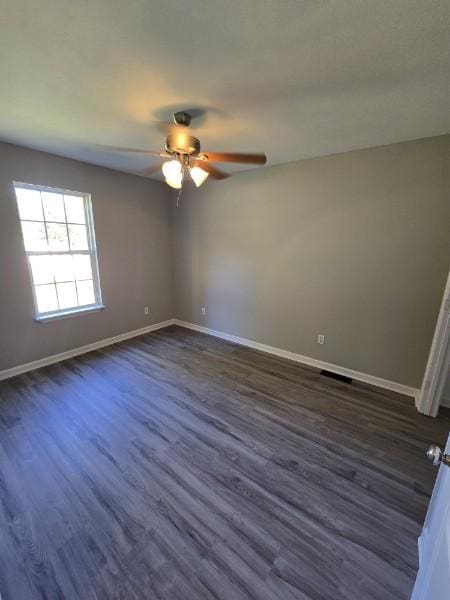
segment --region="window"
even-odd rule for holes
[[[101,298],[90,195],[81,193],[20,183],[14,183],[25,248],[33,290],[37,320],[43,320],[52,317],[101,308]]]

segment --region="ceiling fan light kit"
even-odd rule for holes
[[[205,171],[201,168],[197,166],[195,166],[190,168],[190,174],[193,181],[196,186],[196,187],[200,187],[206,180],[208,177],[209,173]]]
[[[214,162],[264,165],[267,159],[264,153],[231,153],[201,152],[200,140],[190,135],[188,129],[191,123],[192,115],[184,111],[180,111],[173,114],[173,125],[162,124],[163,127],[168,127],[168,133],[165,144],[165,152],[160,152],[122,148],[115,148],[119,151],[139,152],[145,154],[170,159],[161,165],[166,184],[181,191],[186,174],[188,172],[196,187],[200,187],[209,176],[217,180],[224,179],[231,175],[213,166]],[[154,167],[152,166],[144,170],[144,173],[152,174]]]
[[[165,178],[166,183],[170,186],[176,189],[180,189],[182,187],[183,175],[183,169],[181,163],[177,160],[171,160],[166,162],[162,166],[162,171]]]

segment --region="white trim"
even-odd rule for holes
[[[332,371],[338,374],[350,377],[356,380],[416,398],[420,390],[402,384],[359,372],[292,352],[243,338],[177,319],[169,319],[162,322],[156,323],[143,328],[127,332],[80,347],[11,368],[0,372],[0,381],[44,366],[52,364],[104,347],[175,324],[192,330],[197,331],[290,360],[317,368]]]
[[[65,202],[63,203],[65,217],[65,221],[60,223],[65,225],[68,243],[68,250],[53,250],[49,247],[44,251],[31,251],[26,249],[23,237],[24,248],[29,274],[35,309],[35,320],[42,320],[59,316],[67,316],[67,314],[80,308],[103,307],[96,244],[91,194],[51,187],[13,181],[13,186],[16,199],[16,207],[20,223],[25,222],[43,223],[48,244],[48,236],[47,223],[53,223],[53,221],[47,221],[42,198],[42,192],[56,193],[63,196],[68,195],[82,198],[85,219],[85,223],[74,223],[67,220],[67,214]],[[71,256],[75,254],[82,254],[88,256],[90,260],[92,277],[85,280],[92,280],[95,298],[95,302],[88,306],[78,304],[78,293],[77,280],[73,279],[77,300],[77,305],[63,309],[59,308],[52,311],[40,312],[37,301],[36,287],[44,284],[35,284],[30,261],[30,256]],[[40,197],[43,220],[27,219],[22,219],[20,214],[17,191],[19,189],[27,189],[40,192]],[[68,225],[77,225],[85,227],[88,246],[87,250],[75,250],[71,248]],[[59,307],[58,290],[58,284],[67,282],[63,281],[56,282],[54,277],[52,282],[48,282],[55,286],[55,291]]]
[[[449,273],[438,317],[422,385],[416,400],[416,407],[419,412],[433,417],[437,416],[446,378],[450,365],[450,271]]]
[[[415,398],[416,398],[420,390],[402,384],[329,363],[275,347],[243,338],[177,319],[173,319],[174,324],[236,343],[245,346],[300,363],[315,367],[319,369],[324,369],[353,379]]]
[[[135,330],[95,342],[54,355],[4,370],[0,372],[0,381],[44,366],[52,364],[116,343],[157,330],[168,326],[174,324],[174,319],[170,319],[165,321],[157,323]]]
[[[450,397],[442,396],[441,400],[440,405],[441,406],[445,407],[450,408]]]
[[[97,312],[105,309],[105,305],[92,304],[94,305],[88,305],[66,310],[62,310],[56,313],[45,314],[42,316],[33,318],[36,323],[44,323],[67,318],[73,317],[79,315],[88,314],[93,312]]]

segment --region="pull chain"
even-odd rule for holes
[[[177,208],[179,207],[181,196],[183,190],[183,186],[185,171],[183,167],[182,172],[181,186],[180,188],[177,197],[177,202],[176,204]]]

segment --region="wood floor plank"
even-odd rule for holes
[[[450,425],[448,414],[433,420],[417,413],[410,398],[361,383],[348,384],[322,377],[316,369],[174,326],[0,382],[0,592],[2,600],[76,599],[235,600],[400,600],[409,598],[417,567],[417,541],[436,473],[425,461],[425,450],[432,440],[444,444]]]

